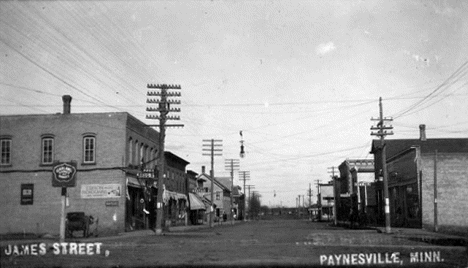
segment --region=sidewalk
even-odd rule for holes
[[[407,239],[409,240],[428,243],[429,244],[447,246],[464,246],[468,247],[468,236],[457,235],[438,232],[436,232],[420,228],[407,228],[391,227],[390,234],[386,234],[386,228],[383,226],[364,226],[359,228],[353,229],[355,230],[373,229],[382,234],[391,236],[395,238]],[[345,229],[353,230],[352,228],[349,227],[349,222],[343,221],[338,221],[337,227],[341,227]],[[334,226],[332,222],[331,225]]]
[[[49,242],[56,242],[60,238],[56,236],[47,235],[43,237],[31,234],[24,235],[26,236],[10,234],[12,235],[2,235],[2,238],[0,242],[0,246],[4,246],[10,244],[26,244],[35,243],[39,241]],[[119,233],[115,235],[103,236],[94,237],[94,236],[89,237],[85,238],[84,237],[66,238],[65,241],[67,242],[90,241],[94,241],[98,240],[101,241],[118,239],[120,237],[135,237],[154,236],[156,232],[150,229],[146,229],[144,230],[138,230],[127,232]],[[169,227],[163,231],[163,235],[182,235],[190,233],[194,234],[196,231],[210,228],[209,224],[204,224],[202,225],[172,226]],[[228,222],[214,223],[214,228],[218,227],[227,226],[233,225],[241,223],[241,221],[234,221],[234,223]]]
[[[429,230],[414,228],[398,228],[392,227],[390,235],[391,235],[397,238],[404,238],[415,241],[425,242],[431,244],[445,246],[464,246],[468,247],[468,237],[461,236],[430,231]],[[380,233],[385,234],[385,227],[372,227]]]

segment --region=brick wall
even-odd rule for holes
[[[437,163],[438,213],[438,219],[439,231],[443,232],[464,233],[468,233],[468,154],[444,153],[438,153]],[[422,154],[422,216],[423,228],[433,230],[434,224],[434,154]]]
[[[54,160],[59,161],[77,161],[77,187],[69,189],[70,205],[66,211],[81,211],[99,218],[100,233],[124,231],[125,216],[125,174],[120,168],[124,165],[126,144],[126,113],[101,113],[95,114],[41,115],[7,116],[0,117],[0,135],[7,135],[12,137],[12,165],[7,167],[0,167],[0,214],[9,216],[0,222],[0,233],[13,232],[33,232],[58,234],[61,205],[60,188],[52,188],[51,183],[51,175],[52,165],[41,165],[41,136],[45,134],[54,135]],[[111,200],[118,200],[118,206],[105,206],[106,199],[81,199],[80,192],[82,184],[111,184],[121,184],[120,197]],[[83,164],[83,137],[84,133],[93,133],[96,138],[96,164]],[[20,192],[22,183],[34,184],[34,198],[33,205],[20,205]]]

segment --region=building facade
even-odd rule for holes
[[[454,233],[468,233],[468,187],[466,183],[468,178],[468,139],[424,139],[425,135],[421,134],[422,139],[386,140],[386,157],[391,221],[391,226],[415,227]],[[372,143],[372,152],[375,158],[376,168],[376,181],[381,180],[382,175],[381,152],[378,140]],[[383,211],[383,200],[382,189],[380,185],[376,194],[381,211]]]
[[[97,220],[100,235],[140,229],[149,228],[154,221],[151,217],[158,187],[154,179],[154,171],[157,166],[158,146],[158,132],[126,112],[110,113],[70,113],[71,97],[64,97],[64,109],[62,114],[0,116],[0,135],[1,151],[0,174],[0,214],[9,215],[8,219],[0,222],[0,233],[13,233],[18,232],[59,234],[61,212],[61,188],[52,187],[52,168],[58,162],[75,162],[77,166],[77,185],[67,189],[67,203],[66,212],[83,212]],[[188,189],[186,183],[185,166],[188,162],[169,153],[165,154],[169,156],[166,162],[167,190],[166,201],[171,199],[186,200],[184,194]],[[143,169],[150,170],[149,177],[142,173]],[[187,206],[180,201],[178,208]]]
[[[212,178],[207,174],[205,172],[205,167],[202,167],[202,171],[197,180],[205,182],[202,189],[198,189],[197,193],[203,197],[213,202],[214,209],[215,215],[215,219],[218,220],[222,218],[225,213],[227,218],[231,217],[231,192],[230,188],[219,182],[217,178],[213,179],[213,189],[211,189],[211,182]],[[213,191],[213,200],[211,200],[211,191]]]

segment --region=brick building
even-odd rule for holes
[[[386,152],[389,194],[391,221],[391,226],[399,226],[423,228],[432,230],[437,229],[444,232],[463,233],[468,233],[468,188],[467,184],[468,174],[468,139],[455,138],[435,139],[425,139],[425,134],[421,132],[421,139],[386,140]],[[376,166],[375,177],[377,181],[381,180],[382,173],[380,141],[373,140],[371,151],[374,155]],[[383,214],[383,201],[382,186],[376,188],[380,214]],[[433,200],[435,191],[437,192],[437,200]],[[437,203],[437,214],[433,212]],[[437,179],[436,188],[434,183]],[[436,225],[435,216],[438,220]]]
[[[56,162],[76,161],[77,165],[77,187],[68,188],[68,204],[66,212],[83,212],[99,220],[99,234],[120,232],[150,227],[149,215],[143,211],[151,211],[150,205],[154,205],[157,185],[151,180],[138,176],[142,169],[154,169],[157,164],[158,132],[148,127],[142,122],[125,112],[109,113],[70,113],[71,97],[64,97],[64,109],[62,114],[23,115],[0,116],[0,135],[1,151],[0,174],[0,214],[10,216],[0,222],[0,233],[15,232],[49,233],[58,235],[61,211],[61,189],[52,187],[52,168]],[[182,182],[185,178],[185,167],[172,163],[169,157],[168,168],[169,176],[167,188],[174,192],[184,192],[186,185]],[[187,163],[178,159],[182,164]]]

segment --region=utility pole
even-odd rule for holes
[[[260,198],[260,193],[257,191],[252,191],[252,195],[251,200],[252,198],[252,204],[259,204],[260,206],[260,201],[259,196]],[[257,218],[258,216],[260,211],[260,207],[253,207],[254,209],[251,214],[251,216],[252,214],[251,219],[254,219],[254,217],[252,217],[254,214]]]
[[[225,159],[225,168],[230,171],[231,179],[231,193],[230,198],[231,210],[230,214],[231,222],[232,224],[234,220],[233,213],[233,193],[234,185],[233,187],[234,175],[234,171],[239,169],[239,159]]]
[[[434,231],[437,232],[438,232],[438,213],[437,200],[438,196],[437,185],[437,164],[438,150],[435,150],[434,155]]]
[[[202,151],[208,151],[211,153],[203,153],[203,155],[207,156],[211,156],[211,168],[210,172],[211,182],[211,198],[210,219],[210,225],[211,229],[213,227],[214,217],[214,181],[215,177],[214,176],[214,156],[221,156],[222,149],[220,147],[223,145],[221,144],[222,140],[219,140],[211,139],[209,140],[203,140],[203,143],[204,142]]]
[[[147,112],[159,112],[159,116],[151,115],[147,115],[146,118],[159,120],[159,157],[158,166],[159,172],[158,176],[157,193],[157,210],[155,231],[156,235],[162,235],[162,226],[164,214],[163,205],[163,192],[165,188],[165,160],[164,156],[165,138],[165,131],[166,127],[184,127],[180,124],[169,125],[165,123],[168,120],[179,120],[180,116],[168,116],[168,112],[180,112],[180,108],[171,108],[170,105],[177,105],[181,103],[180,100],[171,100],[167,97],[181,97],[181,92],[168,92],[168,90],[179,90],[181,89],[180,85],[155,84],[148,84],[146,88],[156,89],[160,89],[160,91],[148,91],[146,96],[156,96],[161,99],[147,99],[147,103],[154,104],[158,104],[158,108],[151,107],[147,107]],[[158,126],[158,125],[148,125],[151,126]]]
[[[245,185],[246,180],[249,180],[250,175],[250,171],[239,171],[239,175],[241,176],[242,174],[242,178],[239,179],[242,180],[243,180],[243,190],[244,194],[243,205],[243,221],[246,221],[246,187],[246,183]]]
[[[318,220],[321,221],[322,213],[321,193],[320,184],[320,180],[317,180],[317,199],[318,215]]]
[[[300,201],[301,203],[300,199],[301,195],[298,195],[298,200],[297,198],[298,202],[297,207],[298,215],[299,217],[301,212]]]
[[[335,176],[335,168],[337,167],[331,166],[333,167],[329,167],[328,173],[332,173],[333,189],[333,198],[334,202],[333,205],[334,223],[335,227],[338,224],[337,219],[337,195],[336,182],[337,176]],[[330,170],[331,168],[331,172]]]
[[[388,118],[383,117],[382,99],[380,96],[379,101],[379,118],[375,119],[371,118],[372,121],[378,121],[376,128],[372,125],[371,130],[377,130],[377,132],[371,132],[371,135],[374,135],[380,137],[381,147],[381,151],[383,183],[384,192],[385,212],[385,224],[386,228],[385,229],[387,234],[391,233],[390,220],[390,206],[389,201],[388,182],[388,178],[386,160],[386,149],[384,137],[387,135],[393,135],[393,131],[386,131],[394,128],[390,125],[385,125],[385,121],[391,121],[394,119]]]

